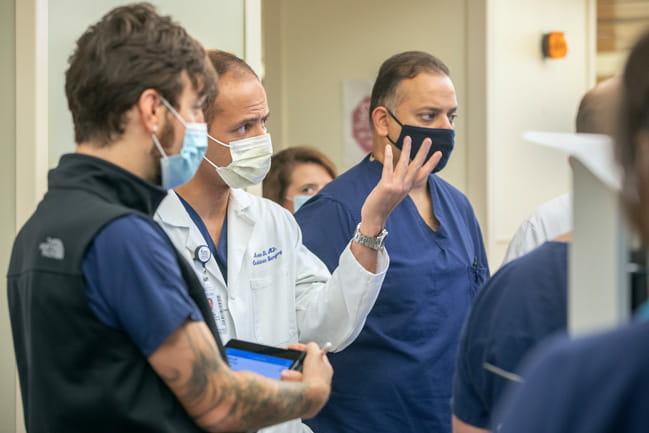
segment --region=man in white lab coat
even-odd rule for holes
[[[240,188],[259,184],[269,169],[272,146],[265,125],[269,112],[264,88],[253,70],[236,56],[220,51],[211,51],[209,56],[219,76],[217,97],[204,105],[211,139],[203,162],[192,180],[169,194],[157,210],[156,217],[176,246],[194,265],[203,282],[223,342],[235,338],[277,346],[310,341],[333,343],[333,350],[341,350],[351,343],[360,331],[381,287],[389,260],[383,245],[386,236],[385,223],[391,211],[408,193],[416,180],[428,176],[440,158],[439,153],[422,165],[430,145],[429,139],[413,159],[409,159],[410,142],[396,165],[385,164],[382,178],[364,203],[361,220],[354,237],[340,256],[338,268],[331,275],[325,265],[302,244],[301,232],[291,213],[272,201],[251,195]],[[311,431],[297,420],[267,430],[275,432]],[[327,230],[327,221],[322,221],[322,230]]]

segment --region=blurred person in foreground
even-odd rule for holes
[[[539,350],[524,369],[525,383],[510,394],[495,417],[494,428],[503,433],[643,433],[647,431],[647,404],[649,397],[649,322],[640,321],[611,331],[572,340],[564,337]],[[649,246],[649,73],[649,33],[645,33],[632,48],[623,73],[619,122],[615,145],[615,153],[622,170],[622,200],[631,228],[638,233],[645,249]]]
[[[486,283],[474,302],[462,334],[455,373],[453,399],[453,433],[466,433],[487,432],[493,412],[508,386],[524,381],[519,372],[520,364],[529,351],[550,335],[567,329],[568,256],[570,232],[544,242],[539,246],[506,264]],[[611,120],[617,117],[621,82],[618,78],[601,83],[586,93],[581,103],[577,118],[578,130],[594,131],[607,129],[611,135],[614,130]]]

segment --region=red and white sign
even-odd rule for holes
[[[344,154],[345,164],[352,165],[360,161],[365,155],[371,151],[372,143],[372,134],[370,126],[369,111],[371,90],[373,82],[369,80],[345,80],[343,83],[343,95],[344,107],[343,112]]]

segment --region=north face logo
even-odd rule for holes
[[[60,260],[64,259],[64,247],[62,242],[60,239],[47,237],[46,242],[40,244],[39,247],[42,256],[48,258]]]

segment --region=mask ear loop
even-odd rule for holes
[[[152,137],[155,144],[158,150],[161,154],[162,155],[162,159],[167,159],[168,157],[164,151],[158,139],[155,134],[152,134]]]
[[[163,104],[186,128],[187,124],[187,123],[173,107],[165,98],[161,96],[161,100]]]
[[[385,107],[387,111],[394,120],[402,127],[403,127],[403,125],[392,112],[389,108]]]
[[[387,111],[394,120],[399,124],[402,129],[403,127],[403,125],[392,112],[389,108],[385,107]],[[392,140],[389,135],[386,136],[389,142],[398,148],[395,141]]]
[[[168,157],[164,151],[159,140],[155,134],[157,131],[157,126],[156,124],[153,128],[152,138],[158,150],[162,156],[162,160],[163,159],[169,158]]]
[[[208,134],[207,137],[217,143],[225,147],[229,148],[233,147],[231,145],[224,143]]]
[[[208,139],[210,139],[218,144],[219,144],[227,148],[231,148],[232,146],[221,141],[215,138],[208,134],[207,135]],[[223,168],[218,166],[204,155],[202,158],[216,169],[221,168]]]

